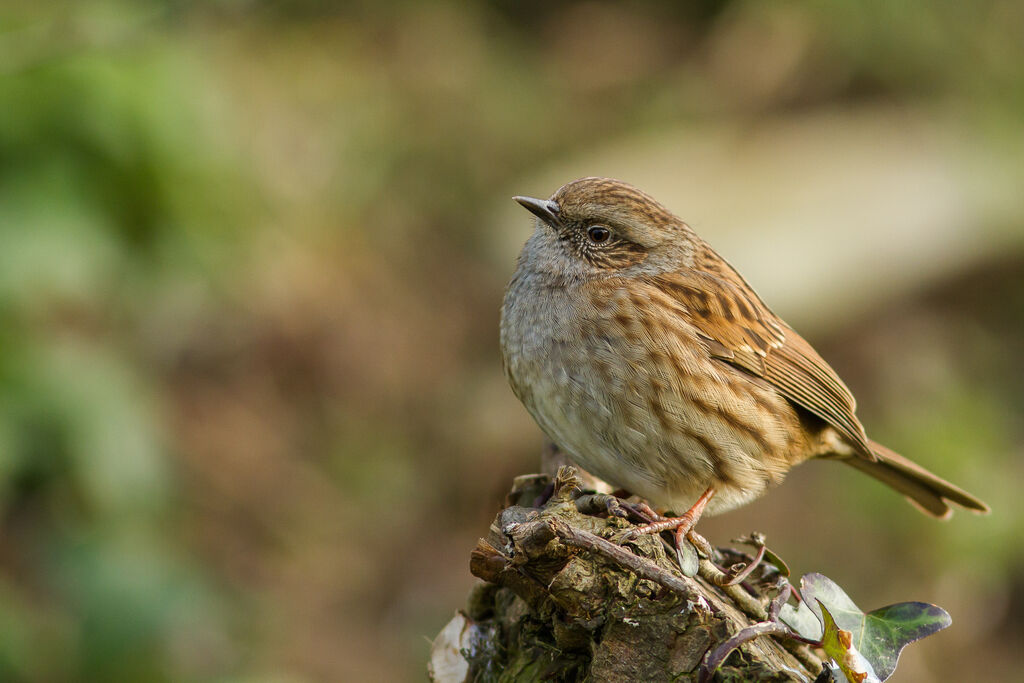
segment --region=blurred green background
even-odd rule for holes
[[[361,2],[226,0],[210,2],[7,2],[0,6],[0,681],[422,681],[430,640],[463,602],[470,585],[469,552],[494,516],[513,475],[537,470],[543,438],[504,383],[497,350],[497,322],[502,290],[532,221],[508,199],[514,194],[546,196],[574,176],[611,175],[635,183],[671,206],[739,267],[780,314],[810,338],[851,384],[870,434],[987,499],[994,515],[933,522],[855,471],[826,463],[801,466],[784,486],[748,508],[703,522],[705,534],[721,544],[756,527],[797,572],[822,571],[868,609],[909,598],[936,602],[952,612],[955,626],[904,653],[898,680],[1009,680],[1017,670],[1024,631],[1024,507],[1017,489],[1024,478],[1024,6],[1013,0],[963,2],[834,0],[655,2]]]

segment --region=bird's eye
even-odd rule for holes
[[[598,225],[588,227],[587,233],[588,239],[595,244],[600,244],[606,242],[609,238],[611,234],[609,229]]]

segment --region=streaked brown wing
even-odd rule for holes
[[[832,369],[805,340],[774,315],[760,299],[728,265],[723,262],[721,276],[699,271],[663,274],[649,279],[653,285],[671,296],[687,309],[690,321],[702,334],[711,355],[764,379],[777,388],[790,401],[819,417],[839,431],[866,459],[875,460],[862,426],[855,416],[855,401],[851,393]]]

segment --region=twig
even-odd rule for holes
[[[779,592],[769,605],[768,615],[770,621],[777,622],[782,608],[788,600],[792,592],[792,586],[786,581],[779,586]]]
[[[718,569],[708,558],[701,558],[699,566],[699,575],[706,580],[719,588],[729,597],[750,617],[758,621],[763,621],[767,619],[767,612],[760,602],[748,593],[741,585],[728,585],[729,577]]]
[[[701,666],[698,682],[705,683],[710,680],[712,674],[725,660],[732,651],[744,643],[764,635],[772,635],[789,636],[789,630],[783,624],[767,621],[754,624],[741,630],[706,654]]]
[[[708,559],[702,559],[700,563],[699,574],[704,579],[717,586],[733,600],[749,617],[763,623],[774,623],[765,621],[770,618],[768,613],[758,600],[753,597],[739,585],[725,585],[728,581],[728,576],[722,572]],[[758,632],[754,635],[772,634],[777,635],[785,635],[786,637],[779,639],[780,644],[800,661],[810,671],[820,670],[822,662],[802,640],[788,628],[780,625],[780,631],[767,630],[763,633]],[[781,610],[781,603],[777,606]]]
[[[791,635],[789,638],[783,638],[779,639],[780,644],[795,657],[810,671],[820,671],[823,665],[822,661],[814,652],[809,645],[805,644]]]
[[[763,559],[765,555],[766,547],[762,544],[758,549],[757,553],[753,559],[744,565],[740,565],[740,569],[729,579],[725,585],[736,585],[741,583],[750,575]]]
[[[560,520],[551,518],[545,521],[549,529],[566,544],[572,546],[599,553],[613,560],[642,578],[648,579],[668,589],[683,594],[690,602],[699,602],[700,589],[691,579],[672,573],[639,556],[635,555],[622,547],[591,533],[572,527]]]

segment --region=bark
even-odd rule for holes
[[[725,586],[730,576],[718,568],[749,560],[750,556],[733,549],[704,549],[697,577],[683,576],[670,545],[658,535],[624,540],[633,523],[608,513],[608,496],[580,496],[579,482],[571,468],[563,468],[554,480],[554,494],[541,508],[532,505],[553,482],[545,474],[518,478],[502,510],[471,554],[470,570],[482,580],[473,590],[466,606],[435,640],[428,672],[436,683],[471,681],[515,683],[530,681],[698,681],[704,655],[746,627],[765,620],[770,597],[781,576],[777,568],[764,562],[739,585]],[[716,681],[815,681],[822,664],[806,646],[767,636],[748,641],[735,650],[713,676]]]

